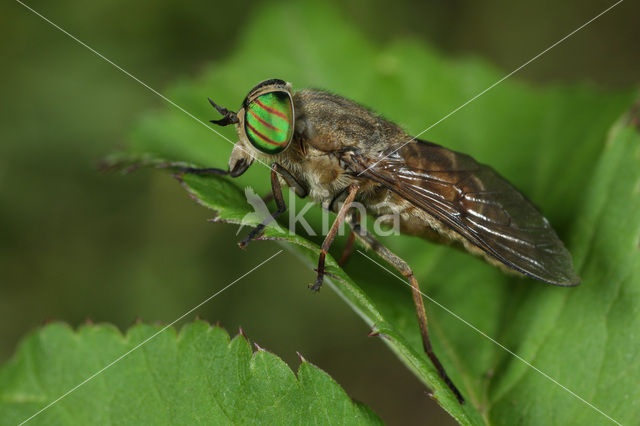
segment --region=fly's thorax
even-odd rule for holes
[[[305,89],[295,93],[293,97],[296,114],[296,133],[307,140],[307,143],[324,152],[330,152],[340,150],[346,147],[358,148],[364,151],[381,150],[399,141],[408,140],[406,133],[396,124],[388,121],[365,107],[353,101],[325,91]]]
[[[352,183],[352,178],[344,171],[335,155],[326,153],[319,151],[311,146],[306,146],[304,141],[296,139],[288,150],[277,156],[278,163],[288,170],[297,181],[304,185],[308,192],[309,197],[314,201],[318,203],[322,203],[332,199],[338,192],[347,187]]]

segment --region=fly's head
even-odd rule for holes
[[[272,79],[262,82],[253,88],[246,97],[243,102],[240,110],[236,113],[218,105],[209,98],[209,102],[224,118],[210,121],[223,127],[234,123],[239,139],[232,151],[229,161],[229,169],[231,177],[236,177],[244,173],[258,156],[265,157],[273,156],[281,153],[287,149],[293,139],[295,120],[294,107],[290,84],[282,80]]]

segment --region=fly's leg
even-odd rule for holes
[[[275,163],[271,166],[274,167],[276,172],[286,183],[289,187],[293,189],[296,195],[301,198],[305,198],[308,194],[308,189],[294,178],[289,171],[277,163]]]
[[[319,257],[318,266],[316,270],[317,274],[315,283],[309,286],[312,290],[317,291],[321,288],[325,272],[325,259],[329,249],[335,238],[340,226],[345,220],[348,211],[359,189],[359,185],[353,183],[348,188],[348,193],[345,200],[338,213],[330,229],[321,246],[321,252]]]
[[[340,258],[337,264],[341,267],[344,267],[348,261],[353,252],[354,245],[356,236],[354,231],[351,229],[348,236],[347,241],[344,247]],[[348,223],[354,221],[359,222],[360,216],[358,211],[353,211],[348,213],[346,219]]]
[[[271,183],[273,196],[276,202],[277,210],[274,212],[261,223],[251,230],[247,237],[238,243],[238,246],[243,249],[247,248],[248,243],[259,236],[263,231],[266,226],[286,211],[286,206],[282,192],[281,184],[278,177],[278,169],[281,168],[277,163],[273,163],[271,167]]]
[[[163,168],[173,169],[176,173],[185,174],[190,174],[204,176],[223,176],[228,175],[231,173],[227,170],[216,168],[202,168],[186,167],[180,163],[164,163],[156,167]]]
[[[352,229],[350,232],[346,243],[341,256],[338,262],[339,267],[344,267],[352,254],[355,240],[355,234]]]
[[[264,198],[265,204],[273,197],[276,202],[277,210],[251,231],[244,240],[237,244],[242,248],[246,248],[249,242],[259,236],[266,226],[286,211],[286,204],[285,204],[281,186],[278,176],[282,177],[290,187],[292,187],[297,195],[303,198],[308,194],[307,189],[302,185],[283,167],[277,163],[273,163],[271,167],[271,181],[272,191]],[[215,168],[199,168],[185,167],[178,163],[168,163],[161,166],[174,169],[178,173],[199,175],[203,176],[222,175],[231,175],[231,177],[236,177],[243,173],[246,168],[231,171]]]
[[[301,198],[305,198],[308,194],[308,190],[301,184],[290,174],[288,170],[276,163],[273,163],[272,167],[275,166],[275,170],[278,175],[283,178],[288,186],[293,189],[296,195]],[[272,201],[275,198],[273,190],[266,195],[262,199],[265,205]]]
[[[181,173],[190,174],[204,176],[210,176],[214,175],[221,176],[228,175],[229,171],[221,169],[215,168],[198,168],[184,167],[177,170]]]
[[[273,192],[270,192],[263,197],[262,196],[262,200],[265,204],[265,205],[272,201],[274,198]]]
[[[301,198],[305,198],[308,194],[308,190],[298,182],[293,177],[287,170],[280,166],[276,164],[276,171],[285,181],[289,187],[293,188],[295,193]],[[273,191],[265,195],[262,199],[265,204],[267,204],[275,199]]]
[[[361,241],[368,247],[389,263],[399,272],[410,281],[423,344],[424,350],[438,371],[440,376],[454,394],[460,403],[464,403],[464,399],[459,391],[448,376],[443,366],[433,351],[429,336],[427,316],[421,292],[417,281],[411,269],[407,263],[385,247],[372,235],[364,228],[360,225],[359,220],[356,216],[350,215],[347,220],[352,229]]]

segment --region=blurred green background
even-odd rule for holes
[[[97,172],[98,159],[126,144],[127,134],[144,111],[168,107],[161,99],[14,1],[0,4],[3,36],[0,45],[2,98],[0,120],[3,135],[0,147],[0,361],[10,357],[20,336],[49,319],[61,319],[75,325],[89,319],[114,323],[123,329],[136,320],[169,322],[281,248],[274,243],[256,243],[245,252],[236,248],[236,227],[205,222],[212,214],[191,201],[177,183],[162,172],[143,171],[125,176]],[[443,424],[453,421],[427,398],[425,389],[378,339],[367,338],[367,326],[329,289],[313,296],[306,288],[314,273],[286,252],[197,311],[204,319],[221,322],[232,334],[241,325],[251,338],[297,367],[296,350],[329,373],[356,399],[365,402],[390,423]],[[223,60],[243,31],[245,23],[259,2],[112,2],[81,3],[69,1],[27,3],[32,7],[160,92],[173,81],[196,75],[205,64]],[[381,45],[397,37],[412,37],[431,43],[451,55],[480,55],[502,68],[505,75],[612,4],[606,1],[518,2],[456,0],[436,2],[370,2],[350,0],[335,4],[356,28]],[[541,85],[585,81],[604,87],[622,87],[637,83],[640,67],[637,57],[639,3],[625,2],[514,76]],[[238,87],[238,100],[250,88]],[[226,157],[211,166],[225,166]],[[214,86],[203,97],[216,95]],[[211,143],[226,143],[213,137]]]

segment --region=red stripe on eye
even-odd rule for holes
[[[278,146],[278,147],[283,145],[287,142],[278,143],[270,139],[266,136],[254,128],[251,124],[247,122],[246,124],[249,129],[255,134],[267,143],[271,145]]]
[[[273,130],[278,131],[282,131],[282,130],[274,126],[270,123],[269,123],[257,115],[253,110],[249,109],[249,113],[255,118],[263,125]]]
[[[273,108],[267,106],[262,103],[259,99],[256,99],[252,102],[254,102],[262,108],[268,112],[277,116],[283,119],[289,123],[290,123],[290,121],[288,117],[283,113]]]

